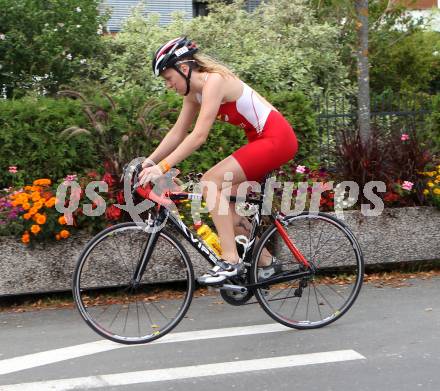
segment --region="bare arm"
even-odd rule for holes
[[[171,167],[179,163],[205,143],[209,134],[212,125],[215,120],[224,95],[224,82],[220,75],[214,74],[212,73],[203,90],[203,101],[201,107],[200,112],[193,130],[177,147],[174,151],[164,158]]]
[[[170,154],[181,143],[191,126],[199,108],[199,105],[188,99],[184,99],[182,109],[176,122],[172,128],[168,132],[159,145],[149,157],[153,161],[157,164],[160,161]]]

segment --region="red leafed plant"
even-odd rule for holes
[[[405,206],[420,205],[423,201],[423,181],[420,175],[426,165],[432,161],[432,157],[427,146],[415,130],[404,132],[396,127],[393,129],[381,130],[377,128],[372,129],[372,137],[368,147],[362,144],[358,133],[351,130],[341,129],[338,133],[339,144],[335,150],[336,164],[336,171],[341,179],[355,181],[362,190],[367,182],[374,181],[383,181],[386,185],[386,193],[377,193],[388,206]],[[359,202],[366,202],[361,191]]]

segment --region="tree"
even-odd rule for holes
[[[71,78],[87,67],[87,60],[93,56],[100,48],[100,36],[107,16],[100,16],[98,9],[99,0],[0,0],[0,88],[6,92],[7,97],[11,97],[26,89],[39,87],[44,92],[54,92],[62,83],[68,83]]]
[[[371,139],[370,124],[370,99],[369,76],[369,63],[368,59],[369,55],[369,4],[368,0],[331,0],[327,1],[317,0],[310,1],[316,7],[319,19],[341,26],[339,40],[343,48],[343,52],[341,54],[354,72],[356,76],[357,85],[358,123],[360,136],[363,147],[367,147]],[[384,0],[379,0],[375,3],[384,3]],[[350,62],[355,59],[355,63]]]
[[[414,0],[399,2],[388,0],[369,0],[368,7],[368,47],[370,75],[370,86],[373,94],[380,94],[385,91],[436,92],[440,83],[440,41],[438,32],[425,30],[422,18],[413,18],[407,11],[406,5]],[[352,0],[311,0],[321,22],[325,22],[342,27],[338,39],[343,49],[341,55],[345,64],[349,65],[350,71],[350,78],[353,82],[357,82],[357,57],[353,55],[356,51],[358,40],[356,25],[357,17]]]
[[[358,77],[358,117],[359,131],[361,142],[364,148],[368,148],[371,139],[370,120],[370,89],[369,85],[368,36],[368,0],[356,0],[355,5],[357,19],[356,22],[356,28],[358,39],[357,51]]]
[[[164,84],[151,73],[151,56],[160,44],[177,36],[186,35],[196,41],[205,53],[225,63],[245,81],[261,92],[288,91],[301,91],[310,97],[327,90],[342,90],[348,86],[347,69],[342,63],[340,57],[341,49],[337,41],[339,27],[319,22],[309,4],[309,0],[269,0],[264,2],[252,13],[246,12],[243,0],[237,0],[229,3],[214,1],[209,2],[210,11],[207,17],[200,17],[189,20],[176,16],[171,24],[164,26],[158,25],[158,18],[151,14],[146,17],[138,10],[124,25],[122,30],[113,40],[106,40],[106,44],[110,47],[111,56],[101,67],[107,86],[114,90],[119,89],[125,90],[140,86],[148,93],[163,90]],[[99,69],[99,63],[94,66]]]

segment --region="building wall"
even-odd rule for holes
[[[247,3],[247,5],[248,11],[252,12],[262,1],[263,0],[248,0]]]
[[[390,4],[401,4],[409,8],[409,13],[413,18],[419,20],[421,17],[425,22],[425,26],[429,29],[435,31],[440,32],[440,0],[415,0],[417,1],[409,0],[392,0]]]
[[[438,0],[418,0],[415,2],[414,3],[410,1],[406,0],[407,6],[409,8],[420,10],[429,9],[433,8],[438,6]]]
[[[438,7],[438,0],[415,0],[417,1],[411,0],[394,0],[394,2],[397,2],[406,6],[411,9],[420,10],[430,9],[434,7]]]
[[[153,13],[158,13],[160,16],[160,24],[165,25],[171,22],[172,18],[172,13],[178,11],[184,13],[186,19],[192,18],[195,11],[193,7],[193,2],[196,3],[196,1],[190,0],[145,0],[143,10],[144,14]],[[100,7],[102,13],[106,7],[110,8],[112,12],[111,17],[108,23],[107,27],[110,32],[116,32],[120,30],[124,20],[131,15],[132,9],[140,4],[141,0],[103,0]],[[251,12],[264,0],[247,0],[246,9]]]
[[[193,9],[192,6],[192,0],[148,0],[143,2],[143,14],[152,13],[158,13],[160,16],[160,24],[164,25],[170,23],[172,19],[172,13],[178,11],[184,13],[186,19],[192,18]],[[103,0],[100,8],[103,10],[107,7],[110,7],[112,14],[107,26],[108,30],[112,32],[120,31],[124,19],[130,16],[134,7],[138,6],[142,2],[139,0]]]

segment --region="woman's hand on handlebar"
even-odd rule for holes
[[[148,166],[144,168],[143,169],[140,173],[139,176],[139,183],[142,187],[143,186],[164,174],[162,172],[162,171],[158,165],[153,165],[155,166]]]

